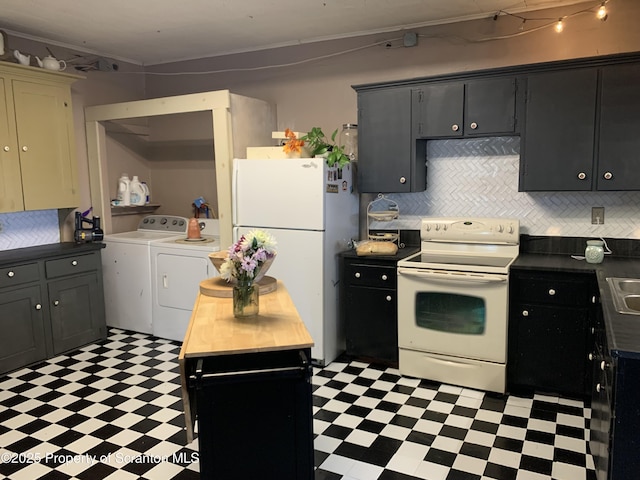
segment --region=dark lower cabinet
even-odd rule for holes
[[[59,279],[48,284],[48,294],[51,306],[51,325],[54,354],[58,354],[83,345],[99,340],[106,335],[104,305],[102,301],[101,284],[96,273]]]
[[[512,269],[510,277],[510,304],[508,344],[508,390],[515,391],[522,389],[551,392],[577,397],[589,396],[591,389],[592,366],[589,357],[593,340],[591,329],[595,320],[597,288],[593,274],[583,274],[540,272]]]
[[[397,274],[396,265],[399,258],[406,256],[400,250],[397,256],[358,256],[352,252],[343,253],[341,280],[341,318],[345,327],[346,345],[346,354],[368,360],[390,365],[398,365],[397,300]]]
[[[627,354],[609,349],[605,330],[600,322],[596,331],[593,354],[593,377],[589,448],[594,460],[598,480],[636,480],[640,471],[640,458],[637,453],[640,449],[640,368],[640,359],[637,354]]]
[[[0,327],[4,333],[0,341],[0,374],[46,359],[89,343],[106,338],[107,332],[105,318],[100,247],[96,246],[90,251],[61,253],[56,251],[49,253],[47,247],[34,247],[34,255],[38,259],[0,265]]]
[[[41,302],[41,287],[37,284],[11,289],[0,289],[0,329],[3,333],[0,337],[0,374],[45,359],[47,355],[45,336],[44,318]]]
[[[198,435],[200,458],[200,477],[204,480],[214,479],[237,480],[255,479],[274,480],[290,479],[309,480],[314,479],[314,454],[313,447],[310,349],[209,357],[199,360],[195,372],[191,377],[191,387],[195,388],[198,413]]]

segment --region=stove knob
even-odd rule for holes
[[[438,231],[440,230],[440,225],[438,224],[435,225],[435,230]]]
[[[178,222],[175,218],[172,222],[172,225],[175,225],[173,226],[177,225]]]
[[[509,234],[513,234],[514,233],[514,229],[513,225],[509,225],[508,232]]]
[[[165,218],[162,218],[160,222],[163,226],[164,225],[169,221]]]
[[[425,228],[427,232],[431,231],[431,226],[430,224],[426,224]]]
[[[149,223],[149,219],[148,218],[144,218],[143,221],[144,225],[145,224]]]

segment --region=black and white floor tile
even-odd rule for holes
[[[550,396],[535,395],[530,398],[492,395],[464,388],[401,377],[397,370],[340,358],[323,369],[313,369],[316,480],[486,480],[596,480],[587,445],[590,410],[579,401]],[[19,480],[95,480],[110,479],[186,480],[199,478],[198,441],[186,444],[177,358],[180,344],[143,334],[111,329],[107,340],[0,377],[0,478]]]

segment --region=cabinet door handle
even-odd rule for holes
[[[406,182],[406,178],[404,177],[400,177],[399,181],[400,181],[401,184],[405,184]]]
[[[7,274],[7,275],[9,278],[13,278],[15,276],[15,272],[13,271],[9,271]]]
[[[386,274],[383,274],[381,277],[382,280],[386,281],[388,278]]]
[[[592,352],[588,354],[588,359],[589,361],[593,361],[594,360],[594,356]]]
[[[454,123],[451,127],[452,131],[457,132],[459,129],[459,125],[455,124]]]
[[[362,275],[358,272],[357,271],[354,275],[356,278],[360,278],[361,276]]]
[[[554,296],[556,293],[557,292],[553,289],[549,289],[548,293],[550,296]]]
[[[477,129],[478,125],[476,122],[473,122],[470,124],[470,128],[474,130]]]
[[[600,365],[600,369],[603,371],[605,371],[608,366],[608,363],[604,360],[603,360]]]
[[[529,314],[530,313],[526,310],[525,309],[522,313],[522,316],[527,317]]]
[[[29,151],[28,150],[28,148],[26,145],[22,147],[22,151],[25,152]]]
[[[393,300],[392,299],[392,298],[389,294],[387,297],[386,295],[386,300],[389,301]]]
[[[60,302],[58,301],[60,300],[55,300],[54,302],[53,300],[53,305],[56,306],[58,306]]]
[[[8,146],[4,146],[3,149],[5,152],[9,152],[10,151],[10,147]]]
[[[580,172],[579,174],[578,172],[577,178],[581,180],[585,180],[586,178],[587,177],[585,172]]]
[[[596,386],[596,391],[599,393],[601,390],[601,385],[599,382]]]
[[[76,266],[78,265],[78,261],[77,260],[73,260],[72,262],[71,260],[71,264],[72,266]]]
[[[35,305],[35,309],[37,310],[41,310],[42,309],[42,305],[39,303]]]
[[[613,175],[611,172],[606,172],[603,174],[603,178],[607,180],[608,180],[612,179]]]

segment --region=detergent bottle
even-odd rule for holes
[[[131,204],[130,191],[130,187],[131,181],[126,173],[123,173],[118,181],[117,198],[119,206],[128,206]]]
[[[142,184],[139,180],[138,176],[134,175],[130,183],[130,201],[131,205],[140,206],[145,205],[146,199],[146,192]]]

